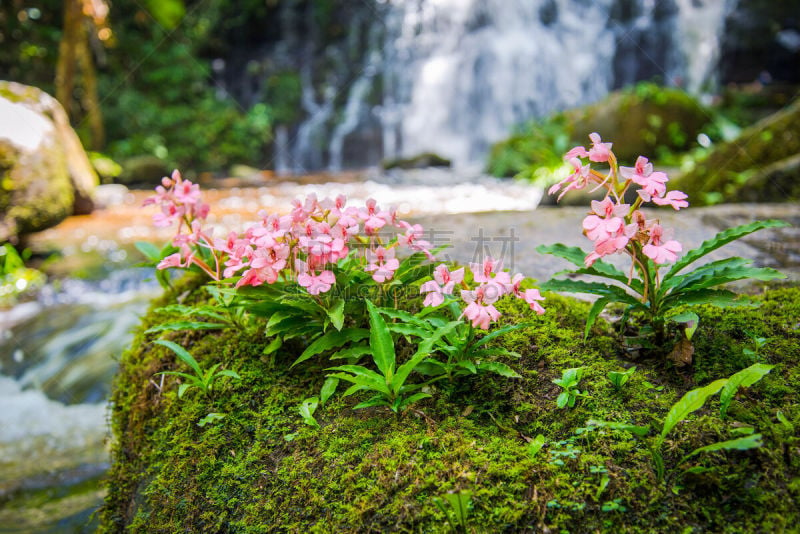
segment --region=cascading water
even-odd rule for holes
[[[640,80],[658,77],[667,85],[680,85],[697,94],[713,77],[723,23],[735,3],[731,0],[375,0],[350,27],[351,31],[363,31],[364,13],[374,19],[366,22],[383,31],[383,39],[368,38],[357,72],[348,61],[338,76],[330,73],[321,80],[312,80],[305,70],[311,67],[308,57],[304,63],[303,99],[307,117],[295,128],[291,167],[295,172],[324,167],[333,170],[434,151],[459,163],[481,162],[491,144],[508,135],[515,124],[559,110],[596,101],[615,88]],[[378,103],[372,87],[380,90]]]

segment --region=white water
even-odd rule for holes
[[[597,101],[614,89],[640,80],[658,77],[667,85],[679,85],[696,94],[713,85],[725,17],[733,8],[734,0],[633,0],[626,2],[611,0],[366,0],[364,11],[375,18],[371,26],[385,29],[382,41],[371,36],[357,77],[331,75],[313,85],[310,74],[303,72],[303,106],[308,117],[300,124],[291,151],[295,171],[323,168],[337,170],[374,159],[373,154],[383,154],[384,159],[413,156],[433,150],[460,165],[483,161],[491,144],[508,136],[515,125],[560,110]],[[379,104],[375,104],[373,87],[382,87]],[[350,32],[363,31],[354,23]],[[372,133],[377,122],[380,134]]]

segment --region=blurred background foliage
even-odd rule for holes
[[[212,75],[212,59],[225,51],[226,37],[236,33],[250,16],[269,17],[269,5],[277,2],[214,0],[147,0],[142,2],[118,1],[110,5],[109,21],[110,33],[99,39],[96,33],[90,36],[90,46],[96,63],[98,92],[107,142],[101,149],[114,159],[123,161],[133,156],[152,155],[170,164],[205,170],[221,170],[236,162],[264,164],[265,145],[271,140],[272,120],[286,118],[286,100],[272,99],[278,106],[268,107],[266,94],[254,105],[244,108],[217,88]],[[59,43],[63,34],[65,3],[60,0],[10,1],[0,4],[0,77],[40,87],[53,95],[59,92],[54,78],[59,54]],[[84,96],[86,86],[83,78],[74,86],[74,100],[70,105],[74,123],[85,145],[100,148],[93,141]],[[281,80],[275,88],[284,93]]]

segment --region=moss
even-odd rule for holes
[[[60,148],[53,143],[43,146],[35,153],[23,153],[6,141],[0,140],[0,221],[0,241],[10,240],[19,235],[42,230],[57,224],[72,213],[74,194],[63,153]]]
[[[589,342],[581,341],[587,304],[550,294],[547,314],[502,338],[502,345],[521,354],[520,360],[509,362],[522,376],[521,380],[481,376],[442,390],[399,419],[384,409],[351,410],[356,400],[336,398],[316,413],[321,429],[303,425],[296,406],[321,386],[320,364],[287,370],[294,354],[279,351],[274,367],[261,356],[265,336],[234,331],[172,333],[172,339],[186,347],[206,367],[217,361],[238,371],[243,380],[227,383],[212,401],[193,389],[179,402],[174,378],[168,377],[161,392],[151,380],[156,372],[176,368],[175,358],[142,332],[168,316],[148,313],[132,348],[123,357],[113,396],[114,459],[103,516],[103,531],[316,532],[437,532],[446,529],[445,517],[431,499],[449,491],[471,490],[473,502],[468,525],[477,532],[561,530],[576,532],[610,531],[649,532],[671,529],[723,532],[784,531],[797,524],[800,498],[800,339],[800,289],[769,290],[759,310],[704,309],[696,340],[698,360],[693,377],[645,360],[622,389],[616,392],[605,375],[631,365],[621,358],[608,324],[598,323]],[[747,343],[744,328],[770,339],[762,356],[777,368],[761,382],[739,393],[726,420],[720,418],[716,400],[676,428],[664,444],[667,482],[657,482],[646,446],[625,433],[586,427],[589,418],[659,425],[672,403],[691,388],[749,365],[736,351]],[[676,464],[694,448],[731,437],[730,429],[737,424],[752,425],[765,436],[763,449],[713,454],[692,459],[686,465],[706,470],[690,475]],[[554,408],[560,388],[551,382],[567,367],[587,367],[579,388],[587,393],[571,411]],[[502,303],[503,320],[511,324],[531,318],[523,302],[516,300]],[[196,280],[184,280],[163,302],[187,295],[186,300],[201,299]],[[228,414],[217,424],[199,427],[197,421],[211,411]],[[534,456],[527,441],[542,433],[546,446]],[[780,410],[788,425],[776,417]]]

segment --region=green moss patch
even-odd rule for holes
[[[170,318],[162,314],[147,314],[133,347],[124,355],[114,389],[112,409],[114,459],[103,516],[103,531],[160,532],[437,532],[449,529],[445,516],[432,500],[448,492],[471,491],[471,506],[467,524],[475,532],[567,531],[572,532],[620,531],[749,532],[786,531],[798,523],[800,505],[800,288],[766,291],[759,309],[724,310],[711,307],[701,309],[702,323],[695,336],[696,363],[692,371],[676,370],[656,361],[638,361],[635,373],[623,388],[615,391],[606,374],[630,367],[609,324],[597,324],[588,343],[581,340],[587,304],[550,294],[547,313],[529,327],[508,333],[499,343],[521,354],[521,359],[507,362],[523,376],[519,380],[487,375],[460,381],[398,417],[385,408],[351,409],[359,399],[335,397],[315,414],[322,428],[306,426],[296,411],[301,400],[320,390],[323,361],[287,369],[302,346],[284,347],[274,358],[261,355],[268,341],[262,334],[244,334],[232,329],[215,332],[173,332],[166,337],[186,347],[205,368],[217,362],[240,373],[242,380],[226,382],[211,400],[194,389],[178,400],[176,378],[155,376],[156,372],[180,368],[174,356],[143,331]],[[758,357],[777,366],[765,379],[738,394],[724,420],[716,399],[678,426],[665,443],[666,481],[657,481],[647,448],[627,433],[588,426],[589,418],[659,426],[670,406],[688,390],[752,364],[743,352],[752,335],[768,338]],[[735,427],[752,426],[763,435],[763,448],[698,456],[676,468],[680,459],[694,448],[730,438]],[[552,382],[565,368],[586,367],[579,389],[587,393],[573,409],[559,410],[554,402],[561,389]],[[525,303],[516,300],[503,304],[503,322],[530,320]],[[185,280],[164,302],[182,294],[190,303],[200,292],[188,293],[198,283]],[[223,420],[200,427],[197,422],[210,412],[227,414]],[[540,434],[546,442],[539,451],[533,443]]]

